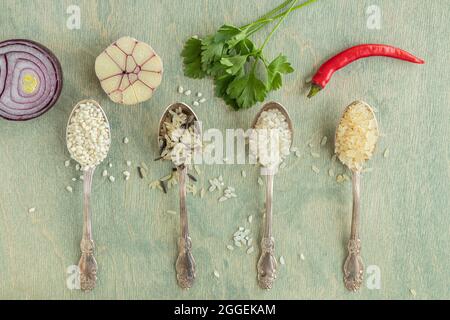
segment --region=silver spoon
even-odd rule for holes
[[[361,169],[355,169],[349,168],[352,172],[353,203],[352,218],[350,239],[348,243],[348,252],[349,252],[343,267],[344,277],[344,284],[349,291],[358,291],[363,281],[364,269],[364,265],[361,256],[361,244],[359,236],[360,214],[360,191]],[[378,131],[378,126],[375,114],[372,108],[366,103],[362,101],[355,101],[346,108],[342,116],[343,117],[352,105],[361,104],[370,111],[375,121],[377,136],[379,136]],[[336,153],[339,159],[341,154]],[[335,142],[337,138],[337,133],[336,131]]]
[[[180,218],[180,230],[181,234],[178,241],[178,255],[175,267],[176,267],[177,281],[179,286],[184,289],[188,289],[192,287],[196,276],[196,266],[194,258],[192,254],[192,242],[189,234],[188,221],[188,215],[186,203],[186,191],[187,167],[185,164],[177,166],[177,168],[179,183]],[[193,121],[198,122],[198,118],[192,109],[186,104],[178,102],[168,106],[164,112],[159,122],[158,141],[159,147],[164,144],[166,132],[164,122],[166,121],[170,122],[172,116],[169,111],[181,108],[182,112],[189,117],[193,117]],[[197,126],[198,133],[201,134],[199,129]]]
[[[83,230],[82,239],[80,244],[81,252],[81,257],[78,264],[80,275],[80,288],[85,291],[94,289],[97,278],[97,263],[94,254],[94,249],[95,247],[92,235],[91,208],[90,203],[91,196],[92,180],[95,167],[92,167],[84,171],[83,188]],[[91,103],[97,107],[102,113],[107,124],[109,131],[110,131],[109,123],[106,115],[99,103],[94,100],[82,100],[76,104],[71,113],[67,125],[68,128],[75,110],[80,107],[81,104]],[[73,159],[77,160],[75,155],[69,151]],[[108,147],[108,151],[111,141],[109,140]],[[67,130],[66,132],[66,142],[67,140]],[[108,138],[111,139],[111,134]]]
[[[261,288],[266,289],[271,289],[276,278],[277,266],[277,261],[274,255],[274,239],[272,235],[272,226],[273,214],[272,210],[273,198],[273,187],[274,175],[277,168],[266,172],[266,195],[265,210],[266,212],[264,224],[263,235],[261,242],[261,254],[257,266],[258,278],[258,282]],[[254,130],[258,120],[262,113],[262,112],[274,109],[278,110],[285,116],[291,135],[291,144],[292,146],[293,134],[293,128],[292,121],[286,109],[280,104],[276,102],[269,102],[262,107],[255,117],[252,126]]]

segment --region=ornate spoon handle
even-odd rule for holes
[[[81,290],[93,290],[96,284],[97,264],[94,255],[94,242],[92,237],[91,209],[90,204],[91,192],[93,173],[96,168],[92,168],[84,172],[83,191],[84,196],[83,213],[83,236],[80,244],[81,252],[81,257],[78,265],[80,270],[80,284]]]
[[[176,264],[176,269],[178,285],[182,288],[185,289],[192,287],[195,277],[195,261],[192,252],[192,244],[191,239],[189,236],[188,220],[186,202],[186,184],[187,170],[186,166],[178,166],[179,182],[180,210],[180,216],[181,236],[178,241],[178,248],[179,252]]]
[[[351,235],[348,244],[348,249],[349,253],[344,265],[344,282],[347,289],[354,292],[358,290],[363,282],[364,266],[360,253],[361,247],[361,243],[359,237],[360,206],[360,172],[353,172],[352,178],[353,192],[353,209],[352,216]]]
[[[258,280],[260,287],[264,289],[271,289],[276,276],[277,262],[274,256],[274,240],[272,236],[272,213],[273,191],[273,181],[274,177],[272,173],[266,176],[266,212],[263,237],[261,243],[261,255],[257,264]]]

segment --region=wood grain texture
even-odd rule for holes
[[[295,144],[302,156],[288,158],[288,166],[275,178],[274,228],[277,258],[282,254],[286,260],[271,291],[259,290],[256,279],[256,265],[259,249],[249,256],[242,250],[227,251],[226,247],[238,226],[249,226],[258,244],[261,233],[260,209],[263,205],[264,191],[256,182],[258,172],[253,166],[227,165],[203,166],[199,185],[208,186],[207,179],[223,174],[226,183],[236,188],[239,198],[218,204],[219,193],[207,194],[204,199],[189,197],[191,233],[198,277],[195,286],[187,292],[177,288],[174,265],[177,252],[178,218],[165,212],[178,209],[177,190],[171,190],[168,196],[148,189],[148,182],[169,172],[169,164],[152,162],[157,153],[155,138],[159,116],[167,105],[180,99],[191,104],[194,98],[179,95],[175,88],[180,84],[194,92],[201,91],[209,100],[195,109],[207,128],[247,128],[259,107],[236,113],[226,108],[222,101],[213,97],[212,81],[187,79],[183,75],[180,53],[184,40],[191,35],[212,33],[223,23],[243,24],[274,7],[273,1],[154,0],[150,1],[17,1],[7,0],[0,3],[1,39],[24,38],[36,40],[49,47],[60,58],[64,72],[64,89],[57,105],[43,117],[24,123],[0,122],[0,298],[38,299],[299,299],[348,299],[413,298],[409,289],[417,291],[417,298],[449,298],[450,194],[450,90],[449,1],[393,0],[323,0],[290,16],[267,47],[268,56],[274,57],[283,51],[297,71],[285,78],[285,86],[268,97],[285,105],[295,121]],[[369,165],[375,170],[362,176],[362,254],[366,266],[375,265],[381,269],[381,290],[369,290],[365,284],[359,294],[348,293],[342,284],[342,268],[350,229],[351,207],[351,187],[349,183],[338,184],[328,174],[333,141],[319,149],[317,145],[324,134],[331,138],[342,110],[355,99],[363,99],[379,110],[377,115],[383,134],[377,154]],[[64,161],[69,158],[65,145],[65,125],[72,106],[84,98],[94,98],[102,104],[111,122],[113,143],[107,162],[95,174],[93,192],[93,230],[99,267],[97,288],[89,294],[66,288],[67,267],[78,262],[82,223],[82,183],[70,181],[79,174],[73,167],[65,168]],[[116,106],[104,94],[94,74],[94,58],[113,41],[126,34],[149,43],[163,58],[165,69],[163,83],[150,101],[134,107]],[[360,61],[336,74],[327,88],[312,100],[307,100],[305,82],[325,59],[344,48],[362,42],[376,42],[397,45],[425,59],[427,65],[419,66],[382,58]],[[381,30],[371,30],[366,27],[366,7],[377,4],[382,12]],[[72,3],[81,7],[81,30],[66,29],[66,9]],[[136,166],[144,160],[150,168],[148,181],[139,180]],[[117,179],[112,184],[100,176],[108,161],[114,165],[108,169]],[[126,183],[122,178],[126,160],[132,160],[132,178]],[[317,159],[310,157],[310,140],[322,157]],[[318,175],[310,169],[313,164],[322,169]],[[342,166],[335,165],[336,174],[346,172]],[[387,147],[391,152],[387,159],[382,154]],[[73,187],[73,194],[64,190],[67,184]],[[245,223],[251,213],[254,217],[252,224]],[[241,169],[247,170],[247,178],[241,178]],[[212,275],[215,269],[221,274],[218,280]],[[129,137],[129,144],[121,143],[124,136]],[[28,213],[29,207],[36,207],[36,213]]]

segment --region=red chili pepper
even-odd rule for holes
[[[381,56],[393,58],[419,64],[425,64],[424,60],[420,59],[409,53],[401,49],[392,46],[380,44],[361,44],[363,45],[358,45],[345,50],[331,58],[322,65],[312,79],[311,89],[308,96],[310,98],[315,95],[326,86],[335,72],[353,62],[359,59],[376,56]]]

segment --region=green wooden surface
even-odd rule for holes
[[[267,47],[268,56],[274,57],[281,52],[286,53],[297,72],[286,77],[283,89],[269,96],[288,107],[295,122],[295,143],[303,156],[289,158],[288,167],[280,172],[275,181],[275,233],[277,257],[283,255],[286,261],[272,290],[268,292],[258,289],[255,271],[258,249],[251,256],[240,250],[230,252],[225,248],[237,227],[249,225],[256,240],[260,238],[261,218],[258,211],[263,205],[264,190],[256,183],[257,169],[251,166],[225,165],[203,166],[200,185],[207,186],[207,179],[222,174],[227,184],[236,187],[239,198],[220,204],[216,201],[220,194],[207,194],[204,199],[189,197],[191,230],[198,273],[195,288],[182,292],[177,286],[174,271],[178,217],[167,214],[165,210],[177,210],[177,192],[173,189],[168,196],[148,189],[148,183],[138,178],[135,165],[145,160],[150,168],[150,179],[159,178],[169,170],[169,163],[153,163],[157,150],[155,138],[159,116],[169,103],[179,100],[193,101],[175,92],[178,85],[203,93],[209,100],[195,109],[207,128],[247,128],[260,106],[238,113],[228,110],[219,99],[213,98],[212,81],[187,79],[183,75],[179,54],[184,40],[190,35],[211,33],[223,23],[243,24],[274,7],[273,1],[175,1],[0,1],[0,39],[27,38],[38,41],[52,49],[61,61],[64,72],[64,88],[57,105],[46,115],[26,123],[0,122],[0,298],[87,299],[203,299],[330,298],[345,299],[414,298],[409,289],[417,291],[416,298],[449,298],[449,262],[450,132],[449,1],[323,0],[290,16]],[[381,290],[371,290],[364,286],[359,294],[349,294],[343,286],[341,266],[345,257],[351,217],[351,185],[338,183],[327,175],[333,144],[320,149],[321,159],[311,158],[308,143],[312,138],[316,146],[323,134],[331,137],[344,106],[360,97],[379,110],[377,114],[383,135],[377,153],[369,165],[375,169],[362,178],[362,236],[364,264],[378,266],[381,271]],[[111,122],[113,141],[109,157],[116,180],[113,184],[96,174],[93,195],[93,221],[99,267],[98,287],[90,294],[66,288],[66,267],[78,262],[81,231],[82,183],[70,181],[77,173],[73,167],[66,169],[65,124],[72,107],[78,100],[93,97],[102,104]],[[163,58],[165,69],[163,82],[151,101],[133,107],[115,105],[104,94],[94,74],[94,58],[113,41],[127,34],[151,44]],[[424,58],[427,65],[419,66],[381,58],[361,61],[338,73],[326,89],[312,100],[307,100],[305,82],[324,59],[346,47],[363,42],[377,42],[397,45]],[[366,7],[378,4],[382,14],[381,30],[371,30],[366,27]],[[81,30],[66,29],[66,9],[72,3],[81,7]],[[132,177],[126,184],[121,177],[127,159],[133,162]],[[321,169],[319,176],[310,169],[313,163]],[[250,214],[256,216],[251,225],[245,222]],[[73,185],[73,194],[64,191],[67,185]],[[239,173],[245,168],[248,175],[244,180]],[[391,152],[387,159],[382,154],[387,147]],[[212,275],[215,269],[221,273],[218,280]],[[131,142],[126,145],[121,142],[126,135]],[[36,213],[28,213],[29,207],[36,207]],[[335,173],[345,172],[339,164]]]

